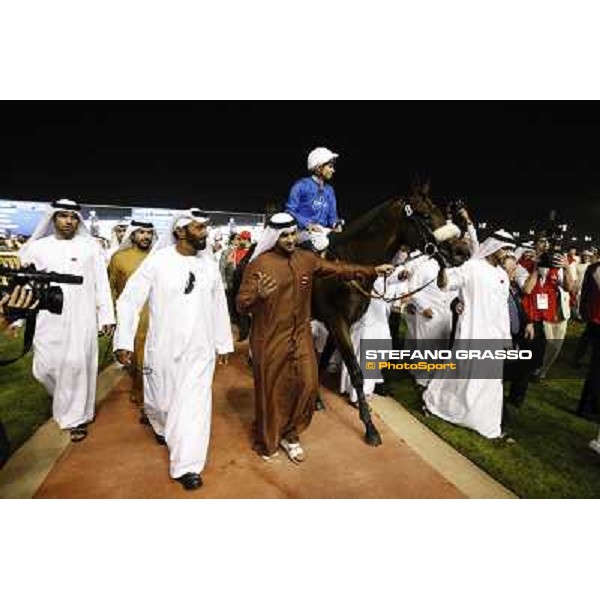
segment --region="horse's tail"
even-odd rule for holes
[[[231,289],[227,291],[231,294],[231,301],[232,319],[238,326],[238,341],[241,342],[246,340],[249,336],[251,319],[249,315],[245,314],[240,314],[237,309],[235,300],[240,289],[244,271],[250,260],[254,249],[254,244],[245,256],[238,264],[232,276]]]

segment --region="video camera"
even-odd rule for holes
[[[461,209],[466,208],[466,203],[465,201],[461,199],[457,199],[450,202],[450,205],[451,209],[454,213],[458,213]]]
[[[33,265],[17,268],[13,268],[0,265],[0,298],[6,294],[10,295],[16,286],[25,287],[32,291],[32,304],[39,302],[35,309],[8,309],[6,316],[10,321],[25,318],[32,313],[44,310],[57,315],[62,313],[64,297],[61,288],[52,284],[82,285],[84,277],[53,272],[38,271]]]
[[[556,266],[555,263],[558,255],[562,257],[562,243],[563,233],[560,229],[556,221],[556,210],[551,210],[549,217],[549,222],[545,232],[550,246],[549,250],[540,255],[538,262],[538,266],[544,268],[551,268]]]

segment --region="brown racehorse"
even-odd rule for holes
[[[330,234],[330,244],[327,254],[328,259],[361,264],[374,265],[390,262],[403,244],[413,249],[424,250],[426,245],[430,243],[429,251],[436,243],[434,232],[445,224],[447,215],[429,199],[429,184],[422,185],[413,185],[407,199],[394,199],[384,202],[349,224],[343,232]],[[365,427],[365,439],[368,444],[374,446],[381,444],[381,438],[371,419],[370,413],[363,390],[363,375],[355,355],[350,332],[351,326],[363,316],[371,300],[364,292],[371,293],[374,280],[365,285],[361,291],[348,284],[331,279],[314,279],[312,298],[312,316],[326,325],[332,343],[328,343],[329,350],[334,346],[338,349],[347,368],[353,385],[357,392],[359,416]],[[457,243],[445,243],[437,249],[443,252],[447,263],[458,264],[464,260],[464,247]],[[246,260],[239,265],[233,292],[237,294]],[[248,327],[240,327],[240,339],[247,337]],[[329,351],[323,353],[322,359],[330,355]],[[320,368],[326,363],[322,360]]]

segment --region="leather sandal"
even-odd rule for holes
[[[82,424],[70,429],[70,436],[71,442],[77,443],[81,441],[87,437],[87,424]]]
[[[189,491],[194,490],[200,488],[203,484],[202,480],[200,475],[195,473],[187,473],[177,479],[185,489]]]
[[[279,454],[276,450],[274,453],[269,455],[265,454],[260,454],[260,457],[266,462],[270,462],[277,458],[278,458]]]
[[[304,451],[299,442],[291,443],[284,439],[281,439],[280,445],[284,450],[291,461],[295,464],[299,464],[305,461],[305,457]]]
[[[160,445],[165,446],[167,445],[165,437],[156,433],[155,431],[154,433],[153,431],[156,442]]]

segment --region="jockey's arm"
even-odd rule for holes
[[[338,232],[337,228],[341,220],[338,218],[336,197],[333,188],[328,188],[332,191],[329,199],[328,207],[327,222],[327,226]]]
[[[301,210],[303,193],[302,182],[298,182],[293,185],[290,191],[288,199],[285,207],[285,211],[290,214],[293,215],[298,223],[300,229],[307,229],[309,225],[309,222],[306,216],[302,214]]]

